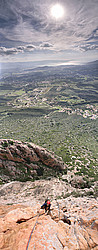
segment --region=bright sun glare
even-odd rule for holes
[[[51,10],[51,14],[54,18],[58,19],[63,17],[64,13],[64,9],[63,8],[60,4],[55,4],[57,5],[52,6]]]

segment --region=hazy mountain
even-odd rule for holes
[[[56,72],[58,74],[63,71],[63,73],[68,73],[68,69],[70,72],[70,69],[74,73],[92,74],[96,73],[97,75],[98,71],[98,60],[81,65],[60,65],[57,66],[58,62],[60,64],[61,62],[62,61],[58,61],[54,60],[52,61],[47,61],[23,62],[4,63],[1,63],[1,76],[5,74],[5,73],[20,72],[24,73],[23,72],[27,71],[31,72],[31,71],[35,72],[40,70],[45,71],[51,70],[53,73],[54,71],[53,75]],[[67,63],[67,61],[62,62],[64,63]],[[94,71],[94,72],[91,70],[92,68]]]

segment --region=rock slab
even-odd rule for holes
[[[45,215],[44,210],[40,210],[40,214],[38,218],[37,210],[40,209],[40,204],[34,204],[34,206],[30,207],[21,204],[13,205],[4,205],[0,206],[0,249],[5,250],[25,250],[28,244],[29,237],[32,230],[34,228],[32,236],[29,243],[29,250],[40,250],[44,249],[49,250],[49,249],[54,250],[62,250],[60,249],[69,250],[87,250],[91,249],[98,250],[98,215],[97,213],[98,205],[97,201],[93,199],[89,200],[78,199],[74,199],[70,200],[67,199],[59,201],[59,207],[60,211],[59,211],[55,200],[52,202],[51,211],[49,215]],[[65,213],[67,217],[68,216],[70,210],[70,214],[71,225],[63,222],[63,217]],[[61,213],[59,217],[59,212]]]

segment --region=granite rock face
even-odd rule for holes
[[[41,208],[39,215],[37,212],[40,208],[41,204],[36,202],[32,207],[26,206],[21,204],[13,205],[1,205],[0,208],[0,249],[5,250],[25,250],[29,243],[29,250],[33,249],[37,250],[46,249],[46,250],[53,249],[58,250],[62,249],[67,250],[87,250],[91,249],[98,250],[98,215],[97,213],[98,205],[97,201],[93,198],[94,199],[80,198],[74,198],[70,199],[68,198],[64,200],[53,200],[51,206],[51,211],[49,215],[45,214]],[[70,219],[71,225],[63,222],[64,215]],[[34,227],[34,230],[31,237],[30,242],[28,242],[31,232]]]
[[[33,179],[39,176],[43,175],[43,172],[47,167],[55,171],[55,172],[60,170],[61,171],[67,168],[63,161],[59,158],[55,156],[49,151],[44,148],[43,148],[32,143],[23,143],[19,141],[9,140],[3,139],[1,140],[0,141],[0,162],[1,176],[0,174],[1,179],[5,181],[16,180],[20,180],[25,181],[23,180]]]

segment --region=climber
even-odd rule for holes
[[[45,212],[48,212],[46,211],[50,212],[51,203],[49,199],[46,199],[45,202],[41,207],[41,209],[45,209]]]

